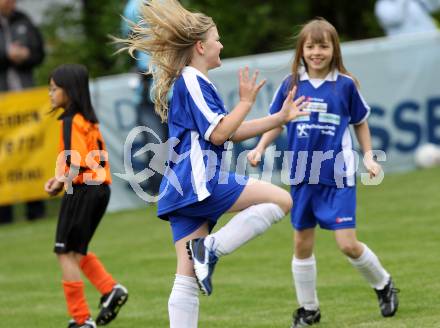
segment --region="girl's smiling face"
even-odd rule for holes
[[[329,72],[331,68],[331,64],[333,57],[333,52],[334,48],[329,36],[325,33],[323,40],[318,43],[313,41],[310,36],[306,38],[303,47],[303,59],[306,65],[309,77],[314,78],[325,78]]]

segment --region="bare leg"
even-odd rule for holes
[[[57,256],[62,272],[62,279],[65,281],[81,281],[81,272],[79,262],[83,255],[72,252],[63,254],[58,254]]]
[[[356,237],[356,233],[355,229],[344,229],[335,231],[335,236],[338,246],[345,255],[347,255],[349,261],[358,271],[375,291],[377,295],[382,316],[387,317],[394,316],[398,308],[399,303],[397,295],[398,289],[394,288],[394,284],[390,275],[383,267],[378,258],[369,248],[368,246],[358,241]]]
[[[313,251],[315,239],[315,228],[308,229],[300,230],[295,230],[294,235],[294,254],[297,259],[305,259],[310,257],[313,255]]]
[[[175,244],[176,251],[177,257],[177,266],[176,273],[182,275],[193,277],[195,277],[194,273],[193,262],[189,258],[186,247],[186,242],[193,239],[204,237],[208,236],[208,224],[206,223],[199,228],[195,231],[189,235],[179,240]]]
[[[356,231],[355,229],[341,229],[339,230],[335,230],[335,237],[337,244],[339,248],[344,254],[350,258],[354,259],[358,258],[362,255],[364,248],[362,244],[357,240]]]
[[[390,279],[390,275],[388,273],[382,266],[378,258],[368,247],[368,246],[358,241],[356,235],[355,229],[342,229],[335,231],[335,238],[339,248],[348,258],[351,264],[356,268],[372,287],[379,290],[384,288]]]
[[[179,240],[175,244],[177,259],[177,265],[175,281],[170,295],[168,304],[170,324],[170,328],[197,328],[198,321],[199,303],[198,295],[199,290],[194,273],[193,261],[189,259],[186,247],[186,242],[193,239],[208,236],[208,224],[206,223],[191,234]]]
[[[227,212],[235,212],[240,211],[249,207],[253,205],[264,203],[272,203],[278,205],[284,212],[286,215],[290,210],[293,203],[290,194],[285,190],[277,186],[263,181],[257,180],[251,178],[248,182],[240,196],[234,204]]]

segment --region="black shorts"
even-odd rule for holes
[[[61,207],[57,225],[54,253],[61,254],[70,252],[74,252],[86,255],[87,253],[88,245],[92,238],[96,229],[100,222],[104,214],[110,198],[110,188],[107,184],[97,185],[82,185],[74,185],[72,194],[65,193],[62,199]]]

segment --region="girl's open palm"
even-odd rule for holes
[[[304,101],[306,97],[302,96],[294,101],[293,100],[297,90],[296,86],[295,85],[291,91],[288,94],[279,113],[281,116],[284,123],[287,123],[291,121],[300,116],[306,116],[311,113],[302,111],[303,109],[308,103]]]
[[[239,91],[240,101],[246,101],[244,102],[254,103],[257,95],[261,88],[265,84],[266,80],[262,80],[257,85],[257,78],[259,74],[258,69],[254,72],[251,78],[249,76],[249,68],[246,66],[243,71],[241,68],[239,71]]]

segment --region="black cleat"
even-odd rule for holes
[[[374,289],[377,295],[382,316],[385,317],[390,317],[394,316],[398,309],[399,302],[398,299],[397,294],[401,290],[394,288],[394,284],[391,277],[390,278],[388,284],[383,288],[385,289],[380,290]]]
[[[72,319],[70,320],[68,324],[68,328],[96,328],[96,325],[92,318],[88,318],[83,324],[78,324]]]
[[[203,294],[210,296],[213,290],[212,281],[212,277],[218,258],[215,254],[215,252],[205,247],[204,242],[205,238],[199,238],[187,241],[186,246],[190,260],[193,260],[194,270],[199,287]]]
[[[297,309],[293,316],[293,322],[291,328],[309,327],[316,323],[320,323],[321,316],[319,308],[316,310],[307,310],[303,307],[302,307],[298,309]]]
[[[128,298],[128,293],[127,289],[123,286],[118,284],[113,287],[111,292],[102,296],[100,301],[99,308],[100,306],[100,311],[96,319],[96,322],[98,326],[106,325],[116,318],[117,315],[122,306],[125,304]]]

